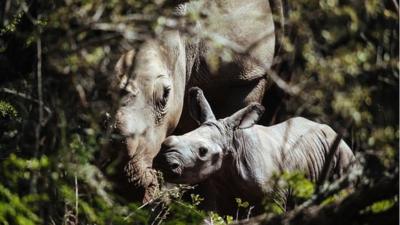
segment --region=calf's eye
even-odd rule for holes
[[[125,88],[123,90],[122,88],[119,92],[119,96],[121,97],[124,97],[130,94],[129,93]]]
[[[203,157],[207,154],[208,150],[206,148],[202,147],[200,148],[199,149],[199,153],[200,157]]]

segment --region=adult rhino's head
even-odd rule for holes
[[[160,151],[153,161],[153,166],[162,172],[167,182],[193,184],[198,183],[206,179],[221,169],[225,158],[235,151],[232,144],[233,134],[236,129],[245,129],[254,125],[262,115],[264,107],[257,103],[253,103],[246,107],[238,111],[229,117],[217,121],[209,105],[202,92],[199,88],[193,88],[189,91],[190,109],[190,113],[193,119],[197,121],[200,127],[181,136],[169,136],[163,143]]]
[[[130,165],[129,175],[134,177],[133,179],[145,186],[150,182],[143,180],[148,178],[145,169],[151,167],[152,160],[157,153],[163,140],[169,134],[174,130],[179,120],[183,105],[185,83],[186,79],[185,56],[184,47],[177,32],[170,31],[164,33],[162,39],[154,39],[146,41],[136,49],[130,51],[122,56],[116,64],[116,77],[113,78],[115,83],[113,86],[117,88],[120,93],[120,103],[115,115],[114,133],[119,134],[119,139],[128,152],[129,158],[134,159],[135,165]]]

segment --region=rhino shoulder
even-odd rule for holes
[[[327,136],[331,136],[337,133],[330,127],[328,125],[319,123],[308,119],[303,117],[295,117],[289,119],[284,122],[283,123],[287,126],[285,127],[290,128],[303,133],[310,133],[310,131],[320,131],[325,132]]]
[[[329,125],[321,123],[316,122],[303,117],[295,117],[288,120],[287,121],[288,124],[292,124],[292,126],[296,128],[301,130],[308,131],[311,129],[311,131],[321,132],[325,138],[329,139],[333,139],[336,138],[337,134]]]
[[[291,118],[286,121],[287,123],[298,124],[308,124],[306,125],[313,124],[319,124],[315,122],[303,117],[298,116],[296,117]]]

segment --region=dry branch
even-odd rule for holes
[[[235,225],[285,225],[289,224],[294,225],[312,225],[316,224],[321,225],[350,224],[361,219],[363,215],[362,215],[361,211],[373,203],[377,201],[390,198],[398,194],[399,182],[397,174],[392,176],[383,178],[372,187],[367,186],[363,188],[358,189],[342,200],[333,203],[329,205],[318,205],[305,208],[298,208],[285,214],[277,216],[274,216],[263,214],[246,221],[240,221]]]

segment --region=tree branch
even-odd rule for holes
[[[352,193],[342,200],[329,205],[318,205],[305,208],[299,208],[282,215],[274,216],[263,214],[246,221],[240,221],[235,225],[254,225],[258,224],[269,225],[281,225],[285,224],[298,225],[311,225],[315,224],[324,225],[347,224],[351,224],[352,221],[358,221],[362,216],[359,212],[373,203],[380,200],[391,198],[398,194],[399,181],[398,175],[397,174],[383,178],[372,187],[367,186],[363,188],[359,189]]]

